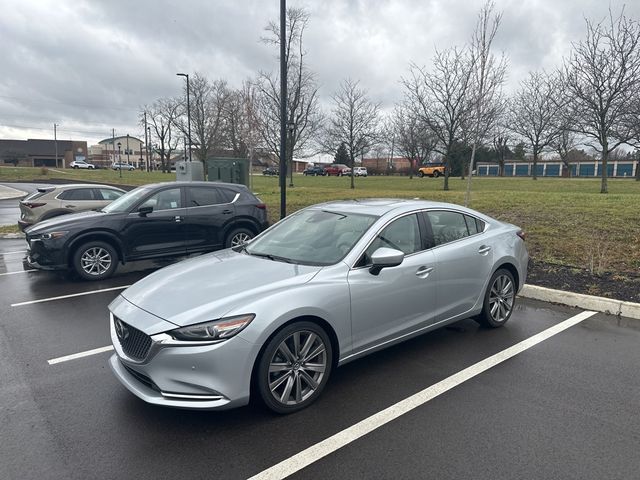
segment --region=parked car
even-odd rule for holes
[[[135,169],[134,165],[126,163],[119,162],[116,162],[112,163],[111,168],[114,170],[127,170],[132,171]]]
[[[279,169],[275,167],[267,167],[267,168],[263,170],[262,174],[264,175],[271,176],[278,176],[279,174]]]
[[[332,176],[330,175],[340,176],[347,175],[351,173],[351,169],[347,166],[343,164],[332,164],[324,169],[326,176]]]
[[[324,176],[325,174],[325,169],[321,166],[310,166],[312,167],[308,167],[301,173],[306,176],[319,176],[317,175]]]
[[[425,176],[428,176],[436,178],[445,174],[445,168],[446,168],[444,164],[439,163],[437,164],[427,164],[419,168],[418,171],[417,176],[421,178]]]
[[[368,175],[368,173],[366,167],[355,167],[353,172],[354,174],[354,176],[360,176],[367,177]]]
[[[96,167],[94,164],[88,163],[82,160],[74,160],[68,165],[72,168],[77,169],[95,169]]]
[[[253,393],[275,412],[290,413],[305,407],[318,398],[334,368],[378,350],[470,316],[487,327],[500,327],[510,319],[518,292],[526,281],[528,255],[521,229],[458,205],[415,200],[368,199],[326,203],[306,208],[288,216],[244,246],[190,259],[159,270],[126,289],[110,305],[111,338],[115,351],[109,364],[122,385],[148,403],[182,408],[205,409],[228,408],[246,404]]]
[[[124,190],[113,186],[96,184],[70,184],[38,188],[35,192],[29,195],[19,203],[21,214],[18,224],[22,230],[40,221],[66,214],[102,208],[126,193]]]
[[[266,205],[243,185],[208,182],[173,182],[141,186],[127,193],[101,210],[68,215],[42,222],[25,230],[28,249],[24,264],[26,268],[36,268],[52,270],[73,270],[82,278],[88,280],[102,280],[112,275],[119,264],[142,259],[178,256],[209,251],[241,244],[254,237],[268,225]]]

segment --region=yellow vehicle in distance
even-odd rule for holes
[[[427,176],[437,178],[445,174],[445,165],[440,163],[436,164],[427,164],[422,166],[418,170],[417,176],[421,178]]]

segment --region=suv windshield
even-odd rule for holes
[[[296,213],[288,217],[257,238],[246,247],[246,252],[252,255],[261,256],[277,260],[310,265],[332,265],[341,260],[352,248],[373,223],[377,220],[377,216],[313,209],[308,209]]]
[[[129,212],[133,206],[137,203],[151,191],[151,188],[145,186],[139,187],[123,195],[102,209],[103,212],[108,213],[122,213]]]

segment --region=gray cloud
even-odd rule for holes
[[[260,70],[277,71],[276,50],[259,42],[268,21],[278,19],[279,2],[272,0],[220,0],[212,2],[185,0],[178,2],[145,0],[83,1],[5,0],[0,23],[1,60],[4,75],[0,78],[0,138],[51,138],[52,122],[60,123],[61,137],[86,139],[91,143],[109,135],[112,127],[119,133],[138,134],[137,117],[138,108],[160,97],[181,95],[183,84],[175,72],[201,72],[213,78],[226,78],[234,87]],[[310,23],[305,39],[310,67],[316,72],[325,106],[343,78],[359,79],[372,97],[388,108],[403,95],[398,80],[406,73],[409,62],[427,66],[435,50],[465,43],[471,34],[482,0],[326,0],[289,0],[289,6],[302,6],[310,12]],[[610,5],[599,0],[496,0],[496,7],[505,13],[495,45],[509,57],[509,89],[514,89],[530,70],[556,68],[572,43],[584,35],[584,17],[603,19]],[[640,2],[625,6],[628,15],[640,19]],[[613,12],[619,12],[622,3],[611,2]]]

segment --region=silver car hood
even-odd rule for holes
[[[247,310],[240,313],[251,313],[249,304],[254,300],[310,281],[323,267],[291,264],[235,252],[229,249],[189,259],[161,269],[134,284],[121,294],[124,298],[138,307],[160,318],[179,326],[184,326],[224,317],[230,310],[247,304]]]

